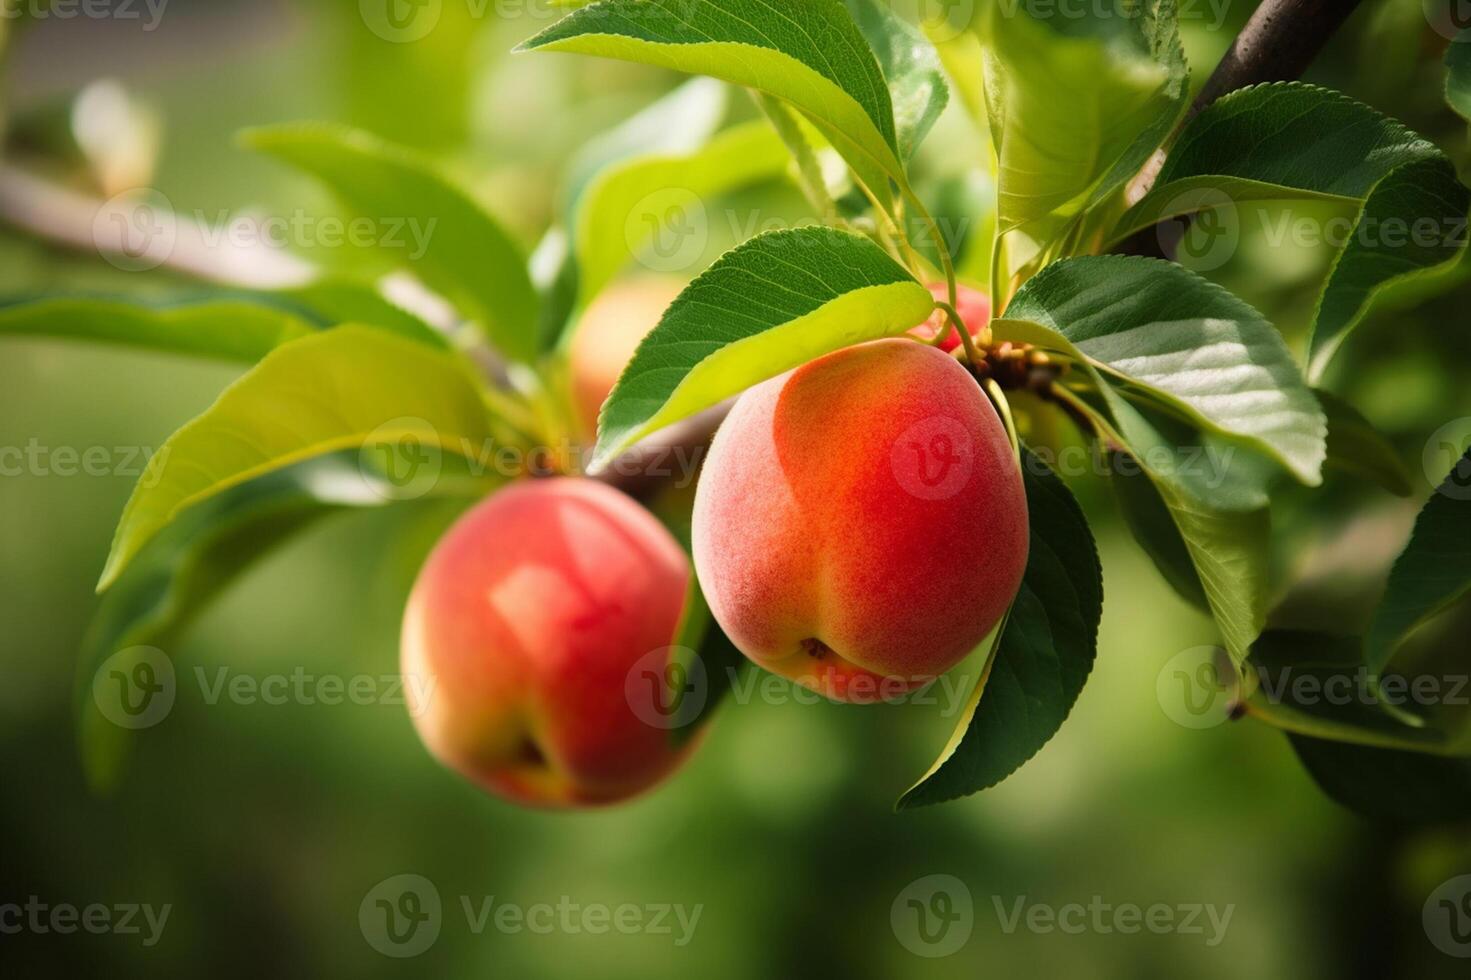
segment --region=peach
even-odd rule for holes
[[[991,311],[989,298],[986,293],[960,283],[957,287],[956,310],[973,336],[989,323]],[[912,329],[909,333],[923,340],[929,340],[935,337],[937,331],[946,326],[947,316],[943,310],[936,310],[928,320]],[[951,352],[962,344],[956,331],[950,331],[939,346],[943,352]],[[928,288],[937,302],[947,301],[948,291],[946,283],[932,283]]]
[[[693,521],[693,550],[697,575],[716,620],[750,660],[838,701],[889,699],[921,685],[967,656],[999,622],[1020,585],[1028,548],[1028,513],[1021,477],[1001,421],[970,373],[950,355],[907,338],[876,341],[837,351],[743,393],[715,437],[698,486]]]
[[[601,407],[641,341],[659,322],[664,312],[682,290],[684,283],[674,278],[646,276],[613,284],[601,292],[585,310],[576,327],[569,346],[570,391],[578,422],[583,428],[582,436],[590,440],[595,436]]]
[[[667,531],[631,499],[606,485],[574,477],[518,482],[495,493],[464,515],[439,541],[419,575],[407,604],[402,633],[402,669],[415,725],[429,750],[442,762],[502,797],[525,804],[556,806],[603,804],[628,798],[654,785],[679,765],[684,753],[628,692],[639,690],[641,670],[662,681],[684,609],[690,574],[687,557]]]

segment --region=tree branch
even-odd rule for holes
[[[1187,120],[1229,91],[1263,82],[1293,80],[1302,74],[1361,0],[1263,0],[1206,82],[1187,113]],[[637,496],[644,496],[661,485],[658,481],[628,475],[638,471],[637,459],[645,457],[660,459],[674,446],[692,454],[702,454],[729,406],[700,414],[698,423],[678,432],[673,426],[662,438],[656,437],[660,452],[651,454],[643,447],[636,447],[614,463],[601,478]],[[1135,254],[1151,254],[1137,249],[1150,248],[1157,257],[1164,257],[1157,231],[1151,228],[1130,239],[1120,249]],[[1149,162],[1129,190],[1141,196],[1153,184],[1165,157],[1161,151]]]
[[[1191,104],[1181,126],[1226,93],[1255,84],[1298,79],[1346,19],[1352,14],[1362,0],[1262,0]],[[1171,241],[1164,242],[1159,228],[1144,229],[1121,245],[1119,252],[1169,258],[1183,231],[1183,222],[1174,222]],[[1152,187],[1165,160],[1164,150],[1156,152],[1127,190],[1129,204],[1136,203]]]

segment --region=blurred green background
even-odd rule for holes
[[[237,976],[994,977],[1465,977],[1465,963],[1437,952],[1421,928],[1421,904],[1440,882],[1471,869],[1466,830],[1413,831],[1374,824],[1336,806],[1309,780],[1282,735],[1250,721],[1191,731],[1166,714],[1155,681],[1171,656],[1216,639],[1211,623],[1175,597],[1128,538],[1104,488],[1086,477],[1076,487],[1100,539],[1106,600],[1098,667],[1067,725],[1033,762],[994,790],[937,808],[895,815],[891,803],[943,747],[953,720],[936,707],[726,703],[687,769],[647,797],[614,810],[574,815],[523,812],[489,798],[429,760],[401,706],[207,704],[193,668],[246,674],[385,675],[396,670],[398,617],[413,573],[447,514],[423,503],[349,514],[319,525],[257,566],[169,654],[180,671],[179,700],[165,722],[141,734],[131,773],[110,799],[89,793],[76,755],[71,706],[77,650],[97,600],[92,591],[132,478],[35,472],[0,478],[0,795],[0,902],[170,904],[168,925],[151,948],[137,935],[0,934],[5,976]],[[436,28],[415,43],[389,43],[368,30],[358,0],[169,0],[158,21],[59,16],[32,2],[28,21],[9,20],[5,83],[9,160],[79,188],[90,180],[69,124],[76,95],[98,79],[116,79],[161,128],[156,165],[143,179],[181,210],[332,213],[320,188],[235,145],[232,134],[246,125],[307,118],[349,123],[437,155],[532,245],[553,217],[562,168],[588,136],[616,124],[680,81],[656,70],[587,58],[509,55],[510,47],[552,21],[545,4],[443,0]],[[1337,623],[1361,617],[1437,473],[1421,475],[1425,440],[1443,424],[1471,416],[1470,294],[1460,271],[1385,301],[1340,357],[1330,384],[1394,438],[1419,485],[1408,502],[1340,478],[1319,494],[1284,493],[1279,568],[1314,573],[1296,605]],[[228,367],[78,343],[0,341],[0,446],[151,448],[207,404],[235,374]],[[1466,126],[1441,106],[1440,40],[1412,0],[1365,4],[1307,77],[1340,88],[1436,140],[1466,169]],[[81,291],[140,296],[181,287],[166,272],[125,273],[85,253],[9,228],[0,233],[0,290],[6,297]],[[476,931],[460,905],[499,902],[701,906],[692,936]],[[1009,930],[999,907],[1095,902],[1211,906],[1232,915],[1219,945],[1209,935]],[[1248,231],[1231,262],[1210,271],[1299,338],[1327,252],[1272,245]],[[409,872],[433,881],[445,908],[439,940],[414,960],[380,956],[359,928],[359,904],[380,881]],[[909,950],[891,927],[891,909],[910,883],[937,872],[958,877],[973,901],[974,931],[958,953],[932,960]],[[980,163],[983,143],[953,106],[918,165],[936,188]],[[1197,86],[1252,7],[1229,3],[1223,25],[1185,21]],[[790,187],[767,185],[738,202],[771,217],[804,217]],[[734,242],[712,227],[710,256]]]

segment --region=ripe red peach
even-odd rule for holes
[[[627,694],[630,676],[643,668],[662,678],[683,612],[690,576],[687,558],[672,536],[632,499],[603,484],[573,477],[520,482],[498,491],[463,516],[438,543],[418,576],[407,606],[402,633],[402,667],[415,725],[433,756],[501,797],[524,804],[550,806],[600,805],[633,796],[660,781],[678,765],[685,752],[675,748],[668,727],[652,723]]]
[[[578,322],[569,347],[570,390],[578,421],[583,428],[583,437],[590,440],[596,435],[598,416],[602,405],[641,341],[657,325],[666,309],[685,286],[680,280],[666,277],[645,276],[613,284],[600,293],[586,309]]]
[[[1028,550],[1028,514],[1021,476],[1000,418],[966,368],[938,349],[901,337],[839,350],[743,393],[715,437],[697,491],[693,522],[695,568],[713,614],[735,645],[758,664],[836,700],[861,701],[898,696],[948,669],[979,645],[1004,614],[1019,586]]]
[[[990,300],[986,293],[960,283],[957,287],[956,310],[973,336],[989,323],[991,311]],[[911,334],[923,340],[929,340],[935,337],[937,331],[945,327],[948,317],[944,311],[936,310],[929,319],[911,330]],[[956,331],[950,330],[938,346],[946,353],[953,351],[962,344]],[[928,288],[937,302],[947,301],[948,291],[946,283],[932,283]]]

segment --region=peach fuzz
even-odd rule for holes
[[[630,676],[646,668],[662,676],[683,612],[690,576],[687,557],[669,533],[631,499],[606,485],[574,477],[521,482],[497,491],[462,517],[439,541],[416,580],[404,617],[401,656],[412,716],[425,745],[442,762],[502,797],[529,805],[571,806],[609,803],[635,795],[670,774],[685,754],[673,747],[668,729],[642,719],[627,693]]]
[[[1000,418],[966,368],[937,349],[906,338],[881,340],[837,351],[743,393],[715,438],[698,487],[692,525],[696,571],[713,614],[732,640],[752,661],[836,700],[883,700],[922,685],[969,654],[998,623],[1019,587],[1028,551],[1028,514],[1021,477]]]

